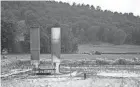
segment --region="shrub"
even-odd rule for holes
[[[123,59],[116,59],[118,60],[114,60],[116,61],[111,64],[115,65],[129,65],[133,64],[133,62],[129,60]]]
[[[96,61],[96,65],[110,65],[111,62],[107,60],[100,59],[96,59],[95,63]]]
[[[135,65],[140,65],[140,61],[134,61],[130,64]]]
[[[97,51],[94,53],[97,55],[101,55],[101,52]]]

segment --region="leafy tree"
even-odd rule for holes
[[[97,5],[96,10],[100,11],[102,9],[100,8],[102,7],[98,6]]]
[[[11,22],[6,22],[2,20],[1,23],[1,50],[5,49],[4,48],[8,50],[8,52],[13,51],[14,51],[14,49],[12,45],[14,44],[15,40],[14,41],[15,35],[15,27],[13,23]]]
[[[76,5],[75,1],[72,5],[72,6],[76,6]]]
[[[126,38],[126,33],[122,30],[120,29],[116,31],[114,35],[115,41],[114,42],[115,44],[119,44],[119,45],[124,43]]]
[[[91,9],[94,10],[95,10],[95,8],[92,4],[91,6]]]
[[[94,26],[90,27],[87,31],[88,39],[90,41],[97,41],[98,39],[97,34],[99,30],[100,27],[98,26]]]

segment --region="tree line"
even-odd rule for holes
[[[52,27],[56,24],[59,24],[62,29],[62,35],[61,49],[62,53],[72,53],[77,51],[78,49],[78,44],[95,42],[98,41],[106,42],[118,45],[123,44],[133,44],[140,45],[140,38],[139,40],[140,34],[140,17],[138,16],[134,16],[133,13],[124,13],[124,14],[116,12],[112,12],[108,10],[102,10],[100,6],[95,7],[92,5],[79,4],[73,3],[71,6],[69,3],[53,1],[2,1],[1,4],[1,42],[2,42],[1,46],[1,50],[5,49],[4,48],[8,49],[9,52],[14,53],[29,53],[30,51],[30,35],[29,31],[31,26],[39,26],[40,28],[41,34],[40,38],[41,44],[40,43],[41,53],[50,53],[51,51],[51,35],[50,31]],[[20,34],[24,36],[24,41],[19,41]]]

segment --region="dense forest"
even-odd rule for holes
[[[133,44],[140,45],[140,17],[138,16],[134,16],[133,13],[124,13],[124,14],[116,12],[112,12],[108,10],[104,10],[99,6],[95,7],[92,5],[79,4],[73,3],[71,6],[69,3],[53,1],[2,1],[1,4],[1,50],[6,49],[7,49],[9,53],[29,53],[30,51],[30,35],[29,31],[31,26],[36,26],[40,27],[41,34],[40,39],[40,43],[41,53],[50,53],[51,51],[51,45],[50,47],[51,39],[51,35],[50,30],[55,24],[59,24],[62,30],[61,41],[62,39],[61,45],[61,49],[62,53],[73,53],[77,51],[78,49],[78,44],[89,43],[98,41],[110,43],[117,45],[126,44]],[[20,40],[20,36],[24,36],[24,40]]]

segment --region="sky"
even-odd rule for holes
[[[69,2],[71,4],[74,2],[78,4],[78,3],[82,3],[81,4],[83,3],[85,4],[94,5],[96,8],[96,6],[100,6],[102,9],[103,10],[109,10],[115,12],[115,11],[123,13],[128,13],[132,12],[135,16],[139,15],[140,17],[140,0],[54,0],[56,1]]]

